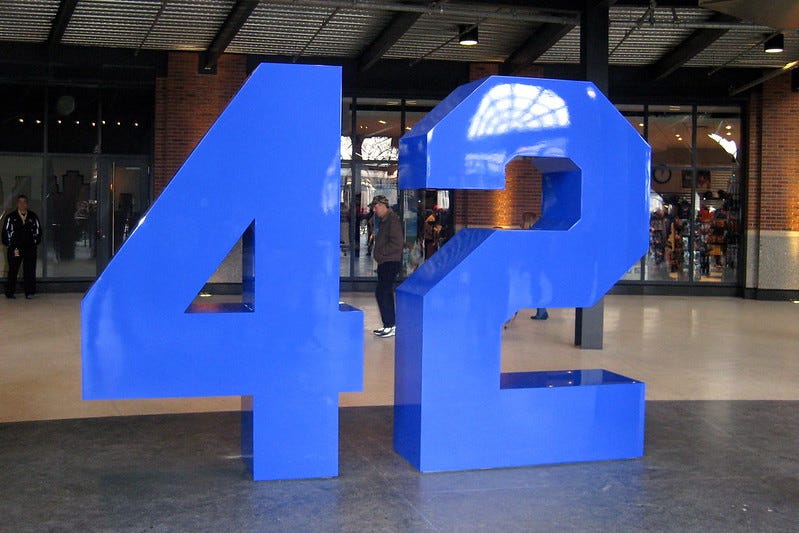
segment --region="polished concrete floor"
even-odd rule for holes
[[[648,402],[645,457],[635,460],[420,475],[391,449],[391,408],[344,408],[341,413],[340,476],[335,479],[252,483],[239,457],[237,413],[217,413],[103,418],[0,425],[0,530],[11,532],[67,531],[72,532],[371,532],[420,531],[462,532],[641,531],[666,532],[796,532],[799,525],[799,402],[736,401]]]
[[[548,322],[529,321],[530,311],[522,311],[503,333],[502,370],[509,371],[605,368],[646,382],[649,400],[799,400],[799,305],[788,302],[768,302],[729,298],[608,296],[606,301],[604,350],[582,350],[573,346],[574,310],[552,309]],[[239,409],[239,398],[204,398],[82,402],[80,394],[80,296],[75,294],[44,294],[31,301],[0,299],[0,422],[141,414],[228,411]],[[394,339],[376,339],[370,332],[378,323],[376,306],[370,293],[343,294],[343,299],[365,311],[364,392],[341,394],[340,406],[392,405],[393,401]]]
[[[503,332],[502,368],[509,371],[603,367],[647,382],[646,453],[637,460],[421,475],[391,450],[392,408],[393,382],[393,340],[366,336],[364,392],[341,394],[340,476],[336,479],[253,483],[239,457],[238,398],[87,402],[80,399],[79,295],[42,295],[33,300],[0,300],[0,531],[228,531],[738,531],[798,531],[799,520],[799,305],[724,298],[643,297],[617,296],[606,298],[604,350],[581,350],[573,346],[573,310],[553,310],[547,322],[530,321],[525,310]],[[371,294],[346,294],[343,298],[366,311],[366,333],[378,322]]]

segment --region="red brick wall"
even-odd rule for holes
[[[761,127],[762,99],[759,93],[752,93],[749,104],[748,117],[749,125],[748,129],[749,133],[748,146],[748,178],[747,189],[748,187],[747,209],[745,215],[746,219],[745,222],[747,229],[756,229],[759,224],[759,187],[758,189],[761,146],[761,141],[760,137]]]
[[[517,227],[521,225],[524,213],[534,213],[537,217],[541,215],[541,173],[533,166],[531,158],[517,158],[509,163],[506,168],[506,184],[504,190],[494,191],[455,191],[455,223],[459,226],[490,226]],[[499,65],[495,63],[475,63],[470,66],[470,80],[476,80],[499,72]],[[540,74],[537,69],[529,69],[524,75],[533,75]]]
[[[524,213],[534,213],[537,219],[541,214],[541,174],[533,164],[531,158],[516,158],[506,166],[506,185],[504,190],[488,191],[455,191],[455,224],[463,227],[476,226],[487,226],[520,227]]]
[[[191,52],[169,52],[167,77],[156,79],[155,104],[154,190],[157,197],[246,79],[246,56],[227,54],[220,56],[216,75],[198,74],[198,54]]]
[[[791,92],[789,72],[764,83],[761,95],[753,94],[750,103],[749,182],[749,194],[747,227],[751,229],[758,228],[762,230],[799,231],[799,93]]]

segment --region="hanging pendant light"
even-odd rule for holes
[[[473,46],[479,43],[478,33],[478,29],[477,25],[459,25],[459,44],[465,46]]]
[[[780,53],[784,51],[784,36],[781,32],[768,39],[764,44],[764,49],[765,53]]]

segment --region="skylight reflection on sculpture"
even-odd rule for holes
[[[539,87],[514,83],[507,83],[493,88],[482,98],[477,111],[469,124],[468,138],[473,139],[512,132],[521,132],[570,126],[569,112],[564,100],[553,91]]]

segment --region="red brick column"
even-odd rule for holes
[[[750,174],[749,205],[750,215],[756,214],[757,218],[750,217],[748,227],[762,230],[799,231],[799,93],[792,92],[790,86],[790,74],[786,73],[765,83],[761,95],[754,94],[751,99],[749,168]]]
[[[755,289],[754,297],[794,299],[799,292],[799,185],[799,93],[791,92],[789,72],[763,83],[762,92],[751,94],[749,116],[749,140],[748,191],[746,224],[747,230],[747,289]]]
[[[198,74],[198,54],[193,52],[170,52],[168,58],[167,77],[156,78],[155,100],[154,189],[157,197],[246,79],[246,56],[226,54],[220,57],[216,75]]]

